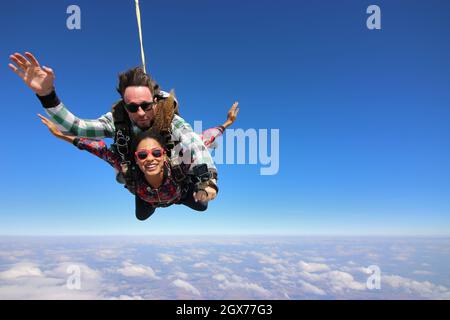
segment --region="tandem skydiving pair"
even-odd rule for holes
[[[215,199],[219,190],[217,183],[218,175],[211,156],[207,149],[212,146],[215,140],[234,122],[239,111],[237,101],[228,112],[227,119],[222,125],[206,130],[200,135],[193,132],[192,128],[179,114],[179,106],[173,92],[169,93],[161,90],[156,82],[140,66],[119,74],[118,92],[122,98],[113,105],[111,111],[94,120],[80,119],[70,112],[57,96],[54,85],[55,74],[51,68],[41,66],[33,54],[28,52],[23,55],[16,53],[10,56],[11,62],[9,66],[27,85],[37,96],[50,119],[38,115],[53,135],[95,155],[107,162],[116,170],[116,180],[124,185],[135,197],[135,213],[138,220],[145,220],[151,216],[157,207],[167,207],[174,204],[181,204],[198,211],[206,211],[208,202]],[[114,143],[108,148],[102,138],[114,138]]]

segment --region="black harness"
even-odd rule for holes
[[[117,180],[125,183],[125,188],[135,195],[136,205],[136,216],[147,216],[153,207],[139,197],[136,193],[136,189],[139,177],[138,170],[139,170],[132,152],[132,141],[136,138],[132,128],[133,128],[130,118],[125,109],[125,104],[123,100],[120,100],[112,106],[112,112],[115,130],[114,138],[114,142],[111,146],[113,152],[120,156],[122,171],[122,177],[119,176]],[[197,183],[198,179],[194,175],[186,174],[181,164],[174,165],[169,161],[173,178],[181,188],[182,194],[182,198],[185,197],[190,185]],[[177,143],[172,140],[171,132],[160,132],[165,140],[167,154],[170,160],[172,151]]]
[[[124,180],[125,178],[125,186],[130,192],[135,193],[136,189],[137,171],[137,166],[133,155],[132,154],[131,146],[134,136],[132,129],[131,121],[127,113],[126,113],[123,100],[121,100],[113,106],[112,111],[115,129],[114,142],[111,147],[114,152],[121,157],[121,164]]]
[[[114,142],[111,146],[112,150],[121,157],[121,164],[125,186],[129,191],[135,195],[136,205],[136,216],[147,216],[152,207],[136,194],[136,189],[139,177],[138,172],[138,168],[133,154],[131,145],[135,137],[132,127],[131,121],[125,109],[125,104],[122,99],[112,106],[112,112],[115,129]],[[194,167],[194,174],[186,174],[186,170],[183,169],[183,164],[176,164],[170,161],[172,177],[180,187],[182,191],[182,198],[184,198],[191,184],[195,185],[195,192],[202,190],[207,186],[206,182],[212,178],[216,178],[208,170],[206,164],[200,165]],[[172,150],[178,142],[174,142],[170,132],[162,132],[166,145],[166,149],[169,159],[171,159]]]

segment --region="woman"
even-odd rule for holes
[[[136,196],[136,215],[139,220],[144,220],[154,213],[156,207],[165,207],[175,204],[183,204],[195,210],[200,211],[206,210],[208,201],[215,200],[218,189],[213,179],[206,181],[206,185],[196,193],[196,185],[193,181],[181,184],[176,182],[166,152],[165,139],[155,130],[141,132],[134,141],[133,148],[136,163],[139,169],[134,190],[130,190]],[[121,157],[108,148],[103,140],[95,140],[70,136],[63,134],[52,121],[39,114],[40,118],[54,136],[75,145],[80,149],[87,151],[106,161],[118,171],[122,173]],[[222,134],[226,128],[234,122],[239,110],[236,102],[228,112],[227,121],[221,126],[206,131],[202,137],[206,146],[210,146],[218,136]],[[189,172],[189,166],[183,166],[185,173]],[[160,129],[160,125],[156,124],[156,129]]]

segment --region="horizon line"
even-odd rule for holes
[[[0,234],[0,238],[15,237],[40,237],[44,238],[55,237],[53,238],[62,237],[122,237],[139,238],[148,237],[146,238],[155,237],[204,237],[215,238],[224,237],[228,238],[235,237],[245,237],[249,238],[254,237],[303,238],[323,238],[327,237],[342,238],[450,238],[450,234],[438,234],[434,235],[426,234],[384,234],[386,235],[378,234],[371,234],[367,235],[363,234],[291,234],[213,234],[172,234],[169,233],[165,234]]]

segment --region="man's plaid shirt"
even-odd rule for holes
[[[76,136],[94,139],[113,138],[115,134],[115,128],[112,113],[108,112],[95,120],[91,120],[81,119],[77,117],[68,110],[62,102],[54,107],[47,107],[45,109],[47,114],[59,127],[64,133]],[[184,119],[175,114],[171,124],[172,136],[172,140],[180,142],[182,150],[190,152],[191,157],[186,161],[192,161],[191,168],[199,164],[206,164],[209,168],[217,172],[212,158],[200,136],[194,132],[191,126]],[[136,134],[142,131],[133,123],[133,131]],[[178,152],[173,152],[172,158],[177,162]],[[185,158],[182,159],[186,162]]]

